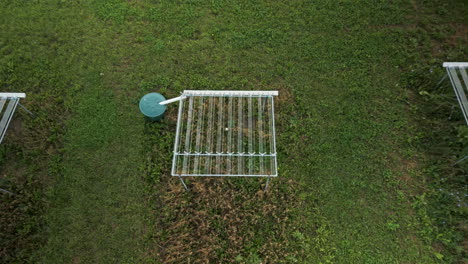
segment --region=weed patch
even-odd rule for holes
[[[450,263],[464,262],[466,254],[466,230],[465,225],[467,201],[466,186],[467,163],[459,162],[466,154],[468,147],[467,128],[453,90],[448,79],[443,79],[445,71],[441,64],[446,61],[466,61],[464,57],[467,52],[468,39],[465,34],[461,33],[466,31],[468,25],[458,22],[462,16],[461,10],[466,10],[466,5],[461,2],[459,10],[454,10],[441,3],[420,3],[413,1],[417,8],[413,19],[419,25],[418,30],[407,30],[405,39],[407,40],[404,44],[408,52],[405,71],[402,75],[402,83],[407,86],[413,95],[409,101],[409,108],[414,117],[414,121],[418,124],[414,129],[416,136],[408,140],[427,154],[420,158],[422,179],[427,182],[423,189],[419,188],[411,198],[413,207],[417,215],[421,228],[418,235],[437,250],[435,254],[437,259]]]

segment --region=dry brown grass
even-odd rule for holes
[[[160,191],[159,202],[154,216],[159,220],[156,226],[161,229],[156,231],[156,239],[159,246],[153,253],[162,263],[236,263],[235,258],[239,256],[247,257],[252,254],[256,254],[265,263],[279,263],[286,255],[296,254],[288,246],[291,236],[290,232],[298,221],[294,216],[294,211],[304,205],[297,195],[297,187],[293,181],[280,178],[274,180],[267,192],[262,192],[260,184],[264,183],[264,179],[243,179],[250,182],[245,185],[258,184],[258,189],[241,187],[241,180],[229,178],[197,178],[192,180],[190,192],[185,192],[179,182],[174,178],[164,182],[161,186],[167,186]]]

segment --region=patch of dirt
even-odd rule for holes
[[[468,25],[466,24],[458,23],[454,23],[452,24],[456,31],[450,38],[451,39],[447,42],[454,47],[458,45],[460,45],[460,40],[462,40],[462,42],[467,42],[468,38]]]
[[[412,185],[414,179],[411,175],[411,171],[417,168],[418,166],[417,162],[413,161],[415,160],[410,160],[403,159],[400,163],[400,169],[402,172],[402,176],[399,178],[407,185]]]
[[[414,10],[414,11],[418,12],[419,10],[419,8],[415,0],[412,0],[410,1],[412,6]]]
[[[168,120],[171,123],[177,123],[178,115],[178,104],[180,103],[174,103],[174,104],[170,106],[172,107],[168,107],[167,106],[166,111],[164,114],[164,118]]]
[[[415,191],[420,191],[420,188],[422,188],[422,184],[418,181],[420,180],[414,178],[412,172],[418,170],[419,166],[418,162],[413,159],[406,159],[402,157],[397,153],[393,153],[389,155],[389,157],[391,166],[399,173],[398,180],[400,189],[405,190],[411,189]]]
[[[9,135],[16,140],[20,140],[23,134],[23,129],[22,120],[17,116],[13,116],[13,118],[10,123],[7,131],[5,135],[5,136]]]
[[[275,108],[275,115],[279,115],[280,112],[281,114],[281,109],[288,106],[289,105],[293,104],[295,100],[294,96],[292,92],[293,88],[291,88],[283,78],[277,78],[277,80],[273,83],[269,84],[266,90],[277,90],[278,92],[278,96],[274,98]]]
[[[435,40],[433,39],[431,42],[431,54],[435,57],[444,57],[447,51],[463,45],[467,44],[468,40],[468,25],[460,23],[449,23],[448,25],[456,32],[445,40],[441,41]]]

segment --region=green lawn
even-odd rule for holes
[[[0,149],[0,174],[10,189],[21,193],[32,205],[21,211],[12,197],[4,201],[13,204],[2,219],[19,219],[2,230],[10,235],[1,241],[1,256],[8,261],[43,263],[435,263],[446,261],[445,251],[428,240],[426,230],[433,227],[415,207],[414,198],[427,188],[423,166],[419,159],[426,154],[412,141],[417,135],[413,113],[407,105],[413,93],[404,86],[402,76],[406,62],[417,56],[426,56],[416,47],[407,50],[407,36],[420,33],[413,31],[417,10],[415,3],[380,1],[122,1],[7,1],[0,4],[0,90],[28,93],[24,104],[39,115],[35,120],[19,113],[16,117],[22,125],[19,133],[9,133]],[[177,104],[170,105],[165,119],[157,124],[146,121],[138,111],[139,98],[149,92],[160,92],[168,98],[178,96],[184,89],[279,90],[276,106],[276,116],[279,176],[265,193],[260,191],[265,182],[261,179],[234,179],[204,178],[188,179],[191,192],[185,192],[177,179],[170,176]],[[444,4],[442,16],[449,16],[451,9]],[[455,11],[454,22],[460,22],[460,11]]]

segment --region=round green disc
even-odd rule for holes
[[[160,105],[159,103],[165,100],[166,100],[165,97],[158,93],[151,93],[144,95],[141,99],[139,105],[140,111],[146,116],[151,119],[156,121],[161,119],[166,109],[166,105]]]

